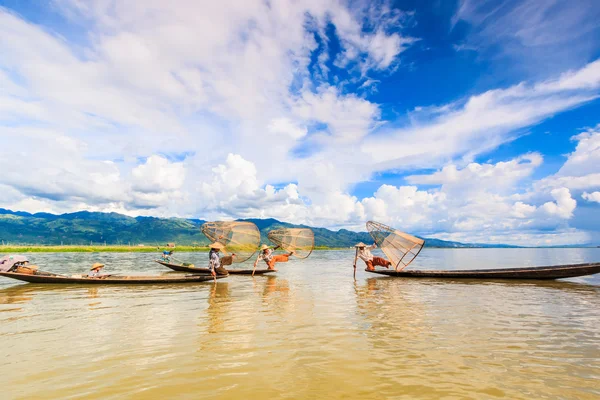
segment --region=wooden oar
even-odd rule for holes
[[[354,271],[354,281],[356,278],[356,264],[358,256],[358,248],[356,248],[354,263],[353,267]]]

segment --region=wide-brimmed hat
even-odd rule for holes
[[[224,249],[224,245],[222,243],[218,242],[215,242],[211,244],[210,243],[209,248],[213,249],[217,249],[221,250]]]
[[[269,246],[265,244],[264,244],[260,247],[260,251],[263,251],[269,248]]]
[[[90,271],[97,269],[100,269],[104,267],[104,264],[100,263],[94,263],[91,268]]]
[[[363,247],[367,247],[367,245],[361,242],[360,242],[353,247],[355,247],[359,248]]]

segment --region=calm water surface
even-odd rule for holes
[[[36,286],[0,278],[0,398],[258,398],[474,398],[532,398],[599,399],[600,391],[600,275],[553,282],[491,282],[393,279],[366,274],[361,265],[355,282],[352,277],[353,251],[320,251],[305,260],[294,260],[280,266],[277,276],[232,276],[220,282],[173,286],[83,287]],[[511,267],[600,261],[600,249],[471,249],[447,250],[425,249],[413,267],[438,269]],[[95,261],[105,262],[107,271],[124,274],[169,274],[153,260],[154,254],[72,254],[31,254],[31,259],[44,269],[67,274],[83,273]],[[206,253],[177,254],[178,258],[204,265]]]

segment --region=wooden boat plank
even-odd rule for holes
[[[2,272],[0,275],[6,277],[30,283],[49,284],[133,284],[168,284],[195,283],[213,280],[213,277],[208,275],[189,275],[173,277],[153,276],[113,276],[101,279],[97,278],[75,277],[51,274],[37,275],[33,275],[10,272]],[[226,277],[224,276],[217,276],[218,279]]]
[[[253,270],[251,269],[230,269],[228,270],[229,274],[238,275],[252,275]],[[254,275],[262,275],[276,272],[275,270],[263,269],[258,269],[254,271]]]
[[[183,265],[170,263],[159,260],[154,261],[158,263],[171,269],[175,271],[181,272],[196,273],[202,273],[209,274],[210,270],[207,268],[203,268],[184,266]],[[229,274],[234,275],[252,275],[252,269],[228,269]],[[277,271],[266,269],[258,269],[253,273],[256,275],[260,275],[277,272]]]
[[[401,271],[387,270],[366,271],[373,273],[395,277],[418,278],[441,278],[464,279],[535,279],[544,280],[568,278],[590,275],[600,273],[600,263],[586,263],[580,264],[548,266],[515,268],[491,269],[461,270],[405,270]]]
[[[210,269],[206,268],[184,266],[180,264],[169,263],[164,261],[158,260],[154,261],[158,263],[175,271],[182,272],[199,273],[203,273],[210,274]]]

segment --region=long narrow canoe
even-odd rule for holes
[[[194,283],[211,281],[215,278],[209,275],[193,275],[171,276],[110,276],[103,278],[91,278],[78,276],[76,277],[46,273],[33,275],[10,272],[0,272],[0,276],[2,276],[31,283],[42,284],[88,284],[101,285],[124,284],[171,284]],[[217,280],[226,276],[217,276]]]
[[[527,280],[549,280],[582,276],[600,273],[600,263],[587,263],[580,264],[549,266],[515,268],[493,269],[461,270],[405,270],[401,271],[387,270],[366,271],[368,272],[396,277],[415,278],[437,278],[464,279],[504,279]]]
[[[211,271],[207,268],[203,268],[184,266],[180,264],[175,264],[166,262],[159,260],[154,261],[158,263],[175,271],[181,272],[196,273],[205,273],[207,274]],[[228,273],[234,275],[252,275],[252,269],[227,269]],[[277,272],[277,271],[266,269],[258,269],[253,273],[256,275],[260,275]]]

